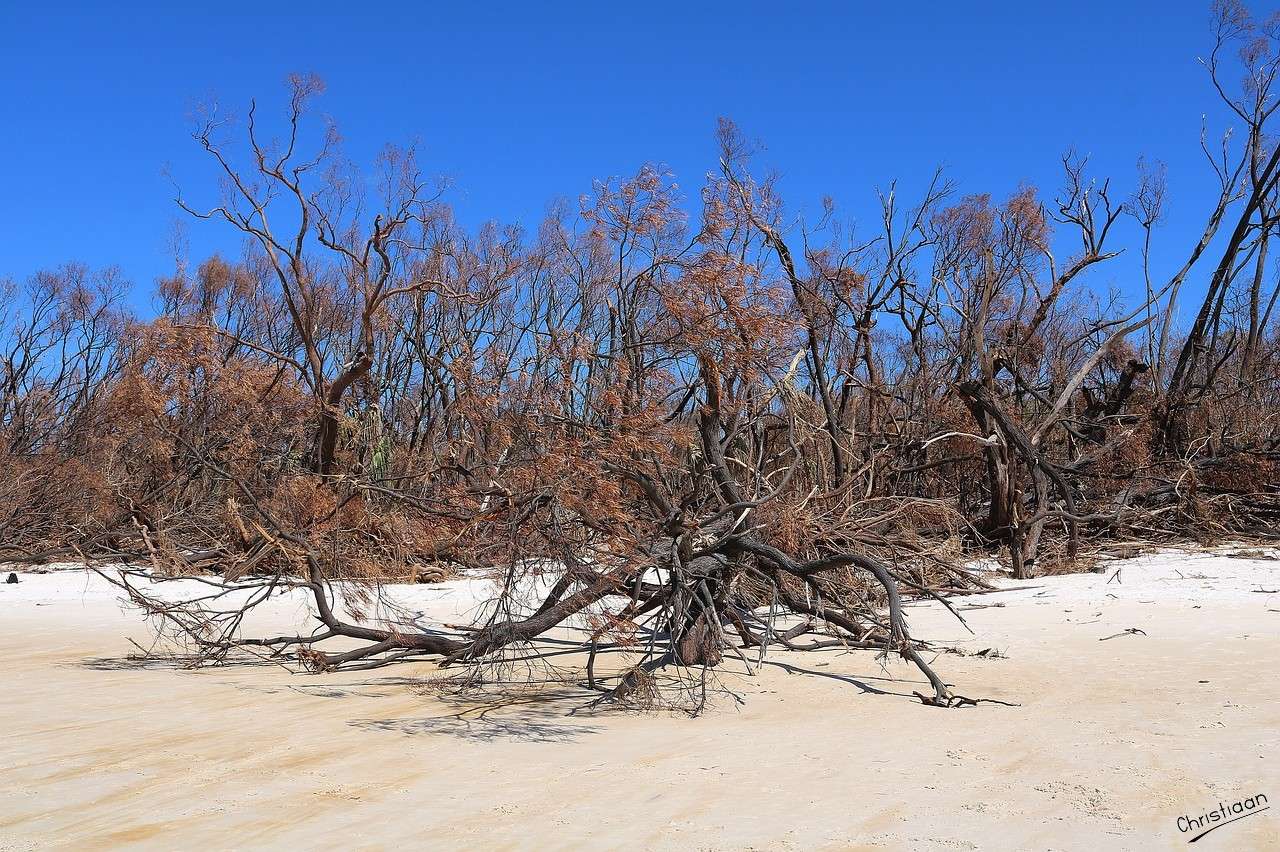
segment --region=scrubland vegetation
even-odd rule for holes
[[[0,300],[0,560],[29,563],[67,558],[128,567],[110,572],[134,602],[211,663],[248,650],[322,671],[428,657],[483,677],[500,677],[512,655],[547,653],[535,640],[573,620],[590,686],[612,701],[652,697],[659,672],[696,686],[725,656],[840,645],[882,650],[913,661],[934,687],[922,701],[948,707],[961,702],[926,660],[902,617],[903,596],[935,596],[982,588],[970,561],[995,556],[1017,577],[1087,568],[1094,553],[1148,543],[1275,538],[1280,512],[1280,328],[1271,236],[1280,233],[1280,152],[1272,130],[1280,29],[1223,4],[1206,70],[1233,116],[1230,135],[1205,130],[1203,152],[1221,191],[1213,198],[1170,198],[1157,163],[1108,179],[1073,154],[1062,158],[1062,186],[985,194],[937,175],[917,197],[882,187],[880,220],[851,226],[829,203],[818,218],[791,212],[741,131],[726,119],[716,129],[705,182],[680,185],[658,165],[596,184],[575,204],[558,204],[537,228],[459,226],[449,211],[449,192],[408,149],[390,148],[366,171],[343,158],[338,134],[309,111],[323,86],[313,77],[291,79],[283,111],[253,106],[234,124],[213,111],[194,133],[222,187],[222,197],[177,196],[198,226],[242,232],[242,256],[186,259],[156,285],[154,317],[124,309],[128,281],[71,264],[5,283]],[[429,581],[470,569],[500,577],[499,597],[476,624],[417,628],[375,622],[354,604],[386,582]],[[311,595],[315,631],[275,637],[241,629],[255,606],[288,589]],[[1149,262],[1167,204],[1203,209],[1204,233],[1174,270]],[[141,572],[160,577],[201,577],[203,594],[173,600],[131,582]],[[1097,285],[1122,251],[1144,278],[1120,297]]]

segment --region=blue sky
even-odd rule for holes
[[[1069,147],[1088,153],[1121,198],[1132,188],[1138,155],[1167,162],[1171,208],[1157,251],[1158,268],[1173,270],[1198,235],[1213,199],[1212,177],[1198,148],[1202,113],[1216,134],[1229,125],[1196,58],[1210,47],[1207,2],[935,3],[347,3],[265,4],[42,4],[0,3],[0,160],[5,180],[0,199],[0,276],[20,277],[65,261],[118,266],[137,284],[141,308],[156,276],[170,271],[169,233],[181,215],[163,171],[167,165],[193,199],[215,198],[214,173],[189,136],[188,110],[209,95],[240,112],[255,94],[264,108],[281,106],[284,76],[293,71],[315,71],[329,84],[317,108],[338,120],[348,156],[367,163],[384,143],[417,141],[425,167],[453,179],[450,197],[464,223],[495,219],[535,225],[551,200],[586,192],[593,178],[630,173],[647,160],[666,164],[692,194],[715,162],[714,121],[725,114],[766,147],[757,163],[780,171],[783,192],[794,209],[833,195],[843,215],[874,225],[875,189],[896,177],[908,191],[942,164],[965,192],[1011,193],[1021,182],[1051,190],[1059,183],[1059,155]],[[214,223],[189,222],[192,254],[238,250],[238,237]],[[1127,262],[1092,283],[1131,290],[1137,283]]]

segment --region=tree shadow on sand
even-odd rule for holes
[[[207,670],[220,667],[209,664],[207,659],[197,654],[127,654],[122,656],[108,657],[87,657],[80,661],[79,666],[96,671],[196,670]],[[236,666],[274,666],[278,663],[263,659],[250,657],[235,661]]]
[[[467,692],[434,696],[437,700],[455,710],[441,715],[391,719],[353,719],[348,724],[367,730],[391,731],[407,735],[445,735],[480,741],[496,741],[503,740],[544,743],[570,742],[581,736],[599,732],[598,726],[567,721],[570,716],[583,709],[586,698],[582,689],[564,688],[531,692],[524,690],[476,693]]]

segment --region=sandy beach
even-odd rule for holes
[[[771,664],[752,677],[733,661],[721,676],[745,703],[724,700],[700,718],[584,710],[591,695],[566,686],[464,703],[422,685],[440,673],[428,662],[364,672],[302,675],[268,665],[192,670],[166,659],[140,660],[129,638],[148,645],[152,631],[100,577],[80,569],[21,574],[17,585],[0,585],[0,767],[0,849],[486,848],[491,849],[1175,849],[1188,842],[1177,821],[1253,796],[1280,797],[1280,684],[1280,561],[1229,556],[1227,548],[1214,553],[1166,552],[1108,564],[1105,573],[1043,578],[955,601],[973,634],[933,602],[909,606],[914,634],[965,653],[941,653],[935,666],[961,695],[1002,701],[947,711],[920,705],[918,672],[900,661],[883,668],[873,652],[770,653]],[[394,590],[404,605],[427,619],[447,620],[471,609],[483,592],[466,580]],[[1280,808],[1213,831],[1195,849],[1267,849],[1280,843]],[[283,623],[306,617],[303,607],[284,602],[273,612]]]

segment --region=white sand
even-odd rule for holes
[[[1119,580],[1091,574],[1036,580],[1024,588],[957,600],[976,635],[970,635],[935,604],[912,604],[909,617],[915,634],[973,652],[993,647],[1007,658],[941,655],[936,666],[961,694],[1016,703],[944,710],[922,706],[910,694],[923,686],[913,668],[899,662],[883,670],[870,652],[769,655],[815,673],[801,676],[771,666],[755,678],[726,671],[725,682],[745,697],[745,707],[724,704],[701,718],[570,712],[588,699],[575,691],[483,706],[458,704],[417,686],[437,671],[428,662],[348,674],[292,675],[274,666],[192,671],[131,662],[127,635],[145,644],[151,633],[102,580],[82,570],[22,575],[19,585],[0,585],[0,849],[85,848],[870,849],[1172,849],[1186,846],[1175,821],[1261,792],[1280,805],[1280,683],[1280,594],[1255,591],[1280,589],[1280,562],[1170,553],[1123,562]],[[485,595],[482,586],[465,582],[397,590],[396,597],[428,619],[455,620]],[[1194,849],[1280,849],[1280,806],[1209,834]],[[285,622],[306,616],[300,601],[277,603],[270,617]]]

